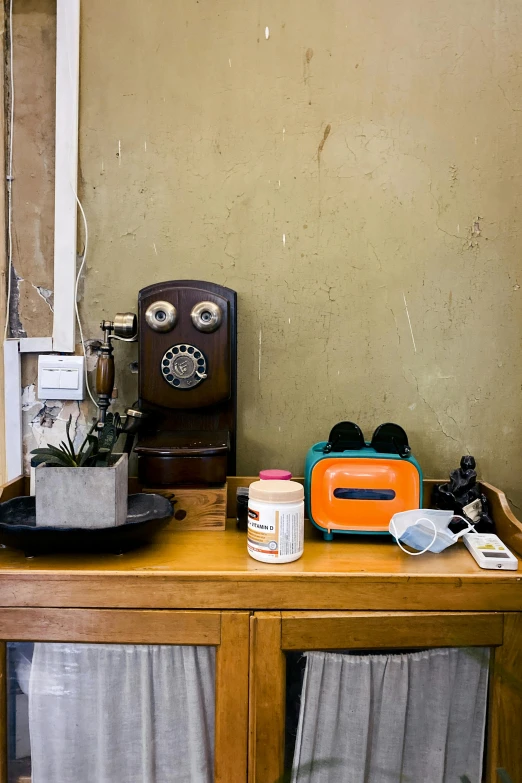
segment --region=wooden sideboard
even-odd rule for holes
[[[286,652],[316,649],[384,650],[454,646],[491,646],[494,652],[491,670],[486,763],[488,783],[497,783],[497,769],[505,769],[514,783],[522,779],[522,572],[497,572],[481,570],[460,542],[442,554],[409,558],[389,539],[342,536],[328,543],[307,523],[304,556],[296,562],[274,566],[252,560],[246,552],[246,534],[236,530],[235,521],[230,519],[226,531],[179,531],[174,518],[148,547],[122,555],[54,555],[27,559],[17,550],[0,549],[0,683],[0,783],[7,782],[5,644],[9,641],[55,641],[213,645],[217,648],[216,695],[215,779],[220,783],[273,783],[284,780],[285,682]],[[502,493],[483,483],[491,503],[499,535],[519,556],[522,552],[522,525],[514,518]],[[25,480],[19,479],[3,487],[1,501],[25,492]],[[252,480],[233,477],[229,479],[229,515],[234,513],[235,488]],[[427,503],[432,482],[425,482]]]

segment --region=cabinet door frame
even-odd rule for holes
[[[245,783],[247,771],[249,645],[249,611],[208,611],[27,608],[0,608],[0,783],[7,783],[7,667],[6,644],[11,641],[138,644],[200,645],[216,646],[216,682],[214,783]]]
[[[506,769],[514,783],[522,779],[522,748],[519,740],[522,728],[522,614],[494,612],[286,612],[255,612],[250,619],[251,656],[250,677],[249,771],[249,783],[281,783],[285,780],[284,761],[286,679],[286,652],[305,650],[383,650],[447,647],[489,646],[493,648],[490,672],[487,749],[485,771],[487,783],[498,783],[497,769]]]

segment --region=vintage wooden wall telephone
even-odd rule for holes
[[[139,396],[136,405],[128,411],[128,423],[123,431],[133,434],[137,431],[138,472],[140,481],[146,486],[199,485],[218,485],[224,483],[227,475],[235,475],[236,449],[237,346],[236,292],[216,284],[198,281],[172,281],[152,285],[140,290],[138,297],[138,317],[131,313],[118,314],[113,322],[103,321],[104,340],[100,348],[97,369],[97,391],[100,409],[100,421],[104,420],[113,390],[114,378],[113,339],[137,339],[139,344],[138,375]]]

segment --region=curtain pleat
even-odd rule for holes
[[[29,718],[32,765],[32,783],[211,783],[213,776],[215,693],[215,648],[200,646],[58,644],[36,643],[34,649],[29,684]]]
[[[480,783],[481,779],[488,682],[489,648],[447,648],[404,654],[360,655],[312,652],[306,654],[306,664],[291,783],[461,783],[463,775],[472,783]]]

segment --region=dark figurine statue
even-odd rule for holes
[[[473,456],[467,455],[461,458],[460,467],[450,473],[450,479],[448,483],[435,485],[432,492],[432,503],[434,507],[446,510],[452,510],[455,514],[463,517],[473,524],[477,533],[495,533],[494,523],[491,517],[489,506],[486,496],[482,494],[477,483],[476,462]],[[450,523],[450,528],[455,534],[464,528],[463,520],[455,520]]]

